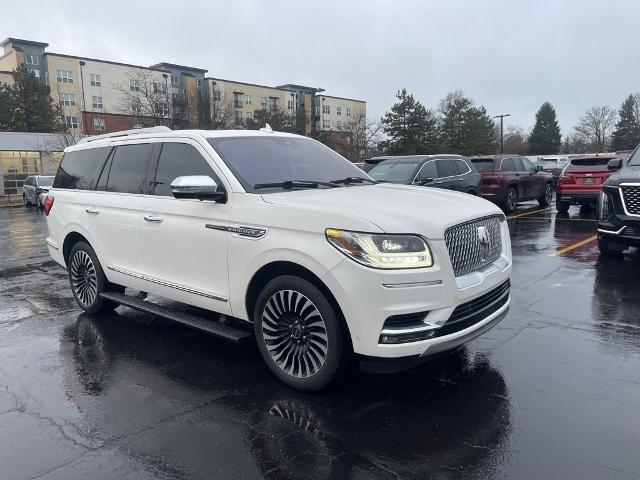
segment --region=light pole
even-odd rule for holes
[[[500,118],[500,153],[503,154],[503,121],[504,117],[507,117],[511,115],[509,114],[502,114],[492,117],[495,118]]]

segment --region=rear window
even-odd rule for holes
[[[485,159],[472,159],[472,162],[478,172],[493,172],[494,170],[494,161],[491,159],[483,160]]]
[[[567,170],[576,171],[588,170],[599,169],[606,169],[608,163],[611,158],[609,157],[592,157],[594,158],[571,159],[569,166],[568,165]]]
[[[53,183],[53,188],[77,189],[86,190],[90,189],[97,171],[101,166],[110,151],[110,147],[102,147],[73,151],[65,153]]]

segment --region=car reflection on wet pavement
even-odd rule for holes
[[[462,348],[439,357],[421,367],[393,376],[375,376],[353,371],[329,390],[313,394],[297,392],[279,383],[265,368],[254,346],[239,347],[125,307],[105,316],[82,315],[73,301],[64,270],[50,261],[45,248],[46,224],[38,211],[20,208],[0,208],[0,443],[0,479],[279,478],[355,479],[380,478],[637,478],[640,471],[640,302],[638,298],[640,257],[634,250],[619,258],[600,258],[592,238],[596,227],[590,215],[571,210],[568,217],[557,217],[554,209],[524,207],[510,218],[514,258],[512,305],[508,316],[500,325]]]

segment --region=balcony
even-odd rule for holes
[[[237,108],[243,108],[243,101],[239,100],[234,100],[234,107]]]

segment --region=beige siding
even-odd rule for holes
[[[317,104],[319,112],[317,113],[320,118],[317,127],[317,131],[340,131],[346,129],[350,123],[359,120],[363,120],[366,113],[366,102],[349,99],[319,95]]]

